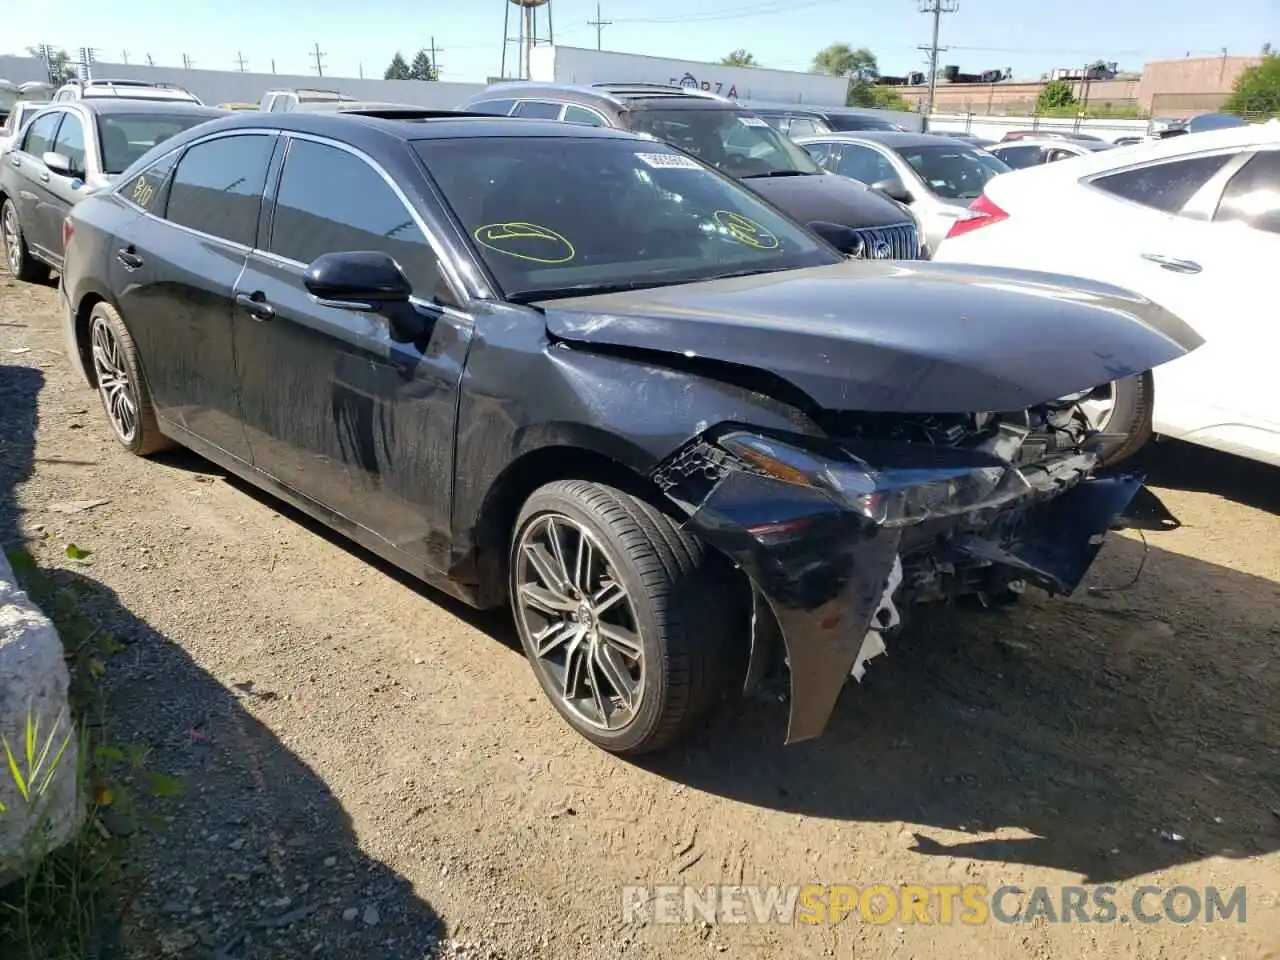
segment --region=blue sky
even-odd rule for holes
[[[234,69],[237,55],[244,56],[249,69],[287,73],[313,73],[312,43],[319,43],[327,76],[380,75],[397,48],[409,55],[435,37],[444,80],[482,81],[499,70],[504,6],[501,0],[440,3],[415,0],[129,0],[126,4],[86,3],[75,9],[8,0],[0,17],[0,53],[19,53],[27,45],[46,42],[71,49],[90,44],[99,49],[99,59],[118,61],[123,50],[137,63],[149,53],[157,64],[181,65],[184,52],[197,68]],[[942,62],[959,64],[967,72],[1012,66],[1016,77],[1034,77],[1056,66],[1075,66],[1099,57],[1137,70],[1145,60],[1220,52],[1255,54],[1266,40],[1280,50],[1280,0],[1064,0],[960,0],[960,10],[943,18],[942,43],[951,47]],[[739,46],[752,52],[763,66],[806,70],[814,52],[833,40],[871,48],[885,73],[921,69],[923,54],[915,48],[929,39],[930,21],[912,0],[696,0],[602,0],[604,49],[696,60],[715,60]],[[558,43],[594,47],[595,0],[551,0]]]

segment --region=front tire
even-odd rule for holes
[[[515,524],[509,561],[509,588],[517,630],[541,686],[555,708],[576,731],[601,748],[620,755],[640,755],[668,745],[686,733],[716,701],[727,683],[729,643],[736,623],[733,586],[728,565],[652,505],[618,489],[587,481],[567,480],[544,485],[528,498]]]
[[[32,256],[26,244],[18,217],[16,205],[6,198],[0,206],[0,248],[4,251],[6,265],[12,276],[21,282],[40,283],[48,281],[51,270]]]
[[[171,447],[174,443],[160,432],[156,415],[143,378],[136,346],[118,312],[107,302],[98,302],[92,309],[89,324],[90,356],[98,393],[108,420],[117,439],[125,449],[139,456],[145,456]]]
[[[1127,433],[1124,440],[1103,448],[1100,457],[1100,466],[1113,467],[1131,458],[1149,441],[1153,433],[1154,383],[1152,373],[1149,371],[1107,384],[1107,396],[1082,401],[1081,407],[1092,428],[1105,432],[1114,431]]]

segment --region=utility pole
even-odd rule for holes
[[[588,25],[596,28],[597,38],[597,49],[599,52],[602,48],[602,31],[605,26],[612,25],[612,21],[604,21],[601,16],[601,11],[599,2],[596,3],[596,20],[588,20]]]
[[[146,55],[146,59],[149,66],[154,66],[154,61],[152,56],[148,53]]]
[[[323,77],[323,57],[327,55],[320,50],[318,42],[313,44],[313,51],[311,55],[315,62],[315,66],[318,76]]]
[[[184,53],[182,57],[184,69],[191,69],[194,61],[186,54]]]
[[[240,51],[237,52],[236,62],[241,73],[246,72],[246,67],[247,61],[243,57]]]
[[[123,64],[127,66],[129,64],[128,57],[128,51],[123,49],[121,55]]]
[[[438,81],[440,77],[440,70],[438,58],[438,54],[444,52],[444,48],[437,48],[434,36],[430,37],[431,65],[433,79]]]
[[[926,120],[933,110],[935,98],[938,67],[938,53],[947,49],[939,47],[940,22],[942,14],[957,12],[960,0],[919,0],[919,9],[921,13],[929,14],[933,16],[932,41],[928,48],[930,65],[929,88],[925,114]]]

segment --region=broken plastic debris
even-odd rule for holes
[[[1160,839],[1172,842],[1181,842],[1185,840],[1184,836],[1176,832],[1163,829],[1156,831],[1156,832]]]

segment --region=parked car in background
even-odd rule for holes
[[[747,104],[748,108],[764,119],[773,127],[791,138],[841,131],[875,130],[902,131],[904,127],[887,116],[849,110],[842,111],[836,108],[769,107]]]
[[[246,102],[224,102],[216,105],[217,109],[232,111],[256,111],[260,109],[259,104]]]
[[[339,101],[324,101],[304,102],[292,107],[293,112],[326,112],[349,113],[393,112],[418,113],[426,112],[433,114],[441,111],[427,111],[419,105],[393,102],[375,101],[364,101],[346,99]]]
[[[14,103],[0,126],[0,157],[4,154],[9,148],[27,120],[39,110],[49,105],[47,101],[31,101],[21,100]]]
[[[1014,170],[1112,149],[1114,144],[1099,140],[1077,141],[1061,139],[1034,140],[1028,138],[993,145],[988,151]]]
[[[172,102],[181,102],[201,105],[201,100],[194,94],[177,84],[136,80],[112,79],[93,79],[86,81],[76,79],[64,84],[52,98],[55,103],[82,101],[87,99],[118,98]]]
[[[560,121],[631,130],[670,143],[735,178],[796,219],[824,232],[826,238],[851,255],[885,259],[915,259],[923,255],[919,226],[911,211],[903,204],[868,189],[866,185],[830,176],[802,149],[753,112],[726,98],[688,88],[648,83],[601,83],[587,86],[521,82],[494,85],[466,100],[458,109],[470,112]]]
[[[1093,141],[1102,141],[1103,138],[1093,135],[1075,131],[1067,131],[1045,128],[1036,130],[1018,130],[1006,132],[1000,142],[1007,142],[1026,139],[1043,139]]]
[[[968,133],[953,131],[935,131],[931,130],[927,131],[932,135],[950,137],[966,143],[972,146],[984,149],[988,149],[998,142],[989,138],[982,137]]]
[[[111,430],[126,450],[145,455],[177,441],[355,539],[389,561],[477,607],[510,606],[530,665],[556,711],[586,739],[620,755],[654,750],[697,728],[724,693],[786,668],[791,680],[789,742],[819,736],[848,678],[860,677],[906,606],[975,592],[997,594],[1027,580],[1070,593],[1141,483],[1140,477],[1092,477],[1095,458],[1076,403],[1119,365],[1143,370],[1194,349],[1195,335],[1170,314],[1117,288],[1013,271],[852,261],[732,179],[658,139],[587,124],[466,116],[415,121],[297,112],[225,117],[152,150],[121,183],[74,208],[60,293],[68,355],[98,393]]]
[[[1126,146],[1144,142],[1149,138],[1144,136],[1132,135],[1118,137],[1112,141],[1114,146]]]
[[[356,103],[356,98],[345,95],[336,90],[317,88],[289,88],[267,90],[260,99],[259,110],[269,112],[289,112],[303,105],[344,103]]]
[[[61,269],[63,256],[63,220],[72,207],[93,193],[108,186],[135,161],[169,137],[211,119],[226,115],[223,111],[187,102],[94,97],[75,102],[55,103],[35,113],[0,165],[0,242],[9,272],[18,280],[38,282],[47,278],[50,269]]]
[[[947,137],[926,134],[868,131],[801,138],[797,140],[826,170],[867,183],[895,200],[909,205],[921,224],[928,250],[935,251],[957,216],[962,214],[991,178],[1010,169],[1004,163],[986,151]]]
[[[1206,340],[1204,347],[1165,367],[1117,380],[1085,405],[1099,430],[1117,430],[1130,438],[1107,453],[1115,464],[1135,452],[1153,432],[1280,465],[1280,392],[1275,387],[1280,340],[1274,277],[1280,261],[1280,126],[1257,125],[1182,136],[1019,171],[992,180],[936,254],[945,261],[1050,270],[1125,286],[1178,313]]]

